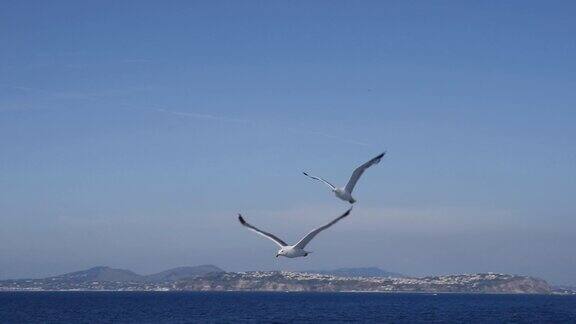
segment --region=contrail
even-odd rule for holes
[[[182,112],[164,109],[162,108],[155,108],[154,111],[190,118],[208,120],[236,123],[250,124],[254,125],[259,126],[259,124],[253,121],[246,120],[213,115],[193,112]],[[288,127],[288,128],[282,127],[287,131],[294,133],[300,134],[317,136],[339,141],[350,144],[366,147],[371,146],[369,143],[347,138],[344,138],[334,135],[318,131],[311,131],[307,130]],[[278,129],[277,127],[274,128]]]
[[[347,139],[326,133],[317,131],[310,131],[301,129],[291,128],[287,128],[287,130],[295,133],[313,135],[341,141],[346,143],[367,147],[371,145],[368,143],[351,139]]]
[[[241,119],[231,118],[200,113],[190,112],[181,112],[169,110],[161,108],[156,108],[153,110],[160,112],[166,113],[178,116],[188,117],[190,118],[210,120],[227,122],[234,123],[250,123],[250,121]]]
[[[268,126],[278,130],[279,127],[266,123],[252,121],[244,119],[234,118],[209,114],[193,112],[185,112],[166,109],[158,107],[148,106],[149,107],[137,106],[130,104],[118,102],[115,105],[123,106],[130,109],[139,110],[149,110],[181,117],[230,123],[251,125],[260,127],[264,126]],[[96,102],[100,101],[104,96],[97,94],[75,93],[57,93],[50,91],[22,86],[17,86],[0,84],[1,87],[7,87],[17,90],[36,93],[47,96],[63,99],[72,97],[85,99]],[[301,129],[290,127],[280,127],[280,128],[292,133],[322,137],[333,140],[354,145],[366,147],[371,146],[371,144],[357,140],[334,135],[327,133],[318,131]],[[0,112],[5,111],[5,109],[0,109]]]

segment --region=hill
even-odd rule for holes
[[[408,292],[431,293],[499,293],[522,294],[548,294],[554,292],[547,282],[542,279],[524,276],[491,273],[436,276],[417,278],[342,277],[338,276],[304,273],[269,271],[259,271],[255,272],[215,274],[176,282],[174,290],[207,291],[267,291],[332,292]]]
[[[212,273],[221,273],[225,271],[213,265],[202,265],[198,266],[193,266],[179,267],[167,270],[154,274],[143,277],[146,281],[155,282],[170,281],[174,281],[192,277],[203,276]]]
[[[310,273],[330,275],[344,277],[369,277],[402,278],[407,276],[399,273],[391,272],[375,267],[359,267],[357,268],[342,268],[331,270],[314,270],[300,271],[303,273]]]

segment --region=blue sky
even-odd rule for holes
[[[576,206],[573,198],[576,191],[576,74],[575,9],[574,2],[486,1],[315,1],[173,1],[168,3],[139,1],[2,1],[0,9],[0,278],[44,276],[103,264],[147,273],[173,266],[213,263],[228,270],[333,268],[372,265],[413,275],[491,271],[536,275],[555,283],[576,284]],[[274,258],[276,246],[238,226],[234,215],[242,211],[248,220],[290,241],[346,210],[346,205],[299,173],[306,170],[343,185],[354,167],[385,149],[390,153],[360,181],[356,194],[358,202],[353,215],[312,243],[313,258],[291,260]]]

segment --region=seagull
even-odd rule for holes
[[[313,179],[318,180],[329,186],[332,191],[339,198],[352,204],[353,204],[357,201],[352,197],[352,192],[357,182],[366,169],[375,164],[379,163],[386,152],[383,152],[377,156],[355,169],[350,178],[347,184],[344,188],[338,188],[329,182],[322,178],[318,177],[312,176],[305,172],[303,172],[304,175]]]
[[[259,234],[273,241],[280,247],[276,255],[276,257],[282,256],[290,258],[305,257],[312,252],[304,250],[305,246],[320,232],[328,228],[351,213],[352,207],[343,214],[325,225],[315,229],[310,232],[294,245],[289,245],[279,238],[272,234],[259,229],[245,221],[241,214],[238,214],[238,219],[242,225]]]

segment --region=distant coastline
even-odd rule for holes
[[[299,272],[272,271],[227,272],[211,264],[193,267],[180,267],[145,276],[127,270],[104,267],[96,267],[89,269],[41,279],[17,279],[0,281],[0,291],[179,291],[262,292],[310,292],[383,293],[462,294],[576,294],[573,290],[563,288],[559,289],[550,286],[545,280],[526,276],[490,273],[432,276],[415,278],[401,275],[391,276],[386,274],[395,274],[376,268],[355,268]],[[361,274],[359,275],[340,275],[342,274]]]

